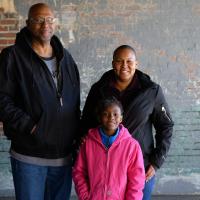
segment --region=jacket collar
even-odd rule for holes
[[[152,81],[148,75],[137,69],[136,69],[134,77],[135,76],[136,76],[138,80],[139,81],[135,81],[138,82],[140,90],[144,90],[151,87],[155,87],[155,83]],[[103,75],[98,82],[100,85],[104,87],[104,86],[107,87],[109,86],[111,81],[114,81],[115,73],[114,75],[114,70],[112,70],[114,69],[110,70],[103,74]],[[130,90],[133,87],[135,87],[133,82],[134,80],[133,78],[133,80],[130,84]],[[131,85],[132,83],[132,87]]]
[[[130,137],[132,137],[128,131],[127,128],[125,128],[121,123],[119,126],[119,132],[117,136],[114,141],[112,146],[118,145],[121,141],[126,139]],[[95,128],[93,128],[88,131],[87,137],[91,139],[92,140],[93,140],[102,145],[103,145],[102,143],[102,139],[100,134],[99,133],[99,127]]]
[[[16,44],[19,48],[24,50],[24,52],[28,53],[28,52],[32,53],[34,52],[31,45],[31,37],[32,39],[31,32],[27,29],[29,28],[25,27],[21,29],[20,32],[17,33],[16,37],[15,46]],[[50,42],[54,50],[54,52],[58,61],[59,61],[63,58],[64,52],[63,46],[62,45],[60,41],[57,37],[58,36],[53,35]]]

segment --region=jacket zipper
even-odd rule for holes
[[[61,86],[61,73],[60,69],[61,71],[60,63],[58,63],[57,69],[58,67],[59,71],[57,74],[57,89],[56,87],[57,91],[57,93],[60,103],[61,108],[63,105],[63,101],[61,91],[60,92]]]
[[[61,96],[60,99],[60,105],[63,106],[63,101]]]
[[[167,119],[171,122],[171,120],[168,114],[167,113],[166,109],[165,109],[164,105],[162,105],[161,110],[164,114]]]
[[[105,185],[104,185],[104,198],[106,198],[106,191],[107,191],[107,176],[105,175],[105,183],[104,183]],[[106,148],[106,166],[105,166],[106,169],[105,169],[105,172],[107,172],[108,169],[108,149]],[[108,174],[106,173],[106,174]],[[105,148],[105,147],[104,147]]]
[[[63,100],[61,95],[58,91],[57,89],[57,97],[59,100],[60,105],[62,108],[63,104]]]
[[[55,83],[52,76],[50,71],[48,70],[47,70],[49,75],[50,75],[52,82],[54,83],[53,86],[55,88],[58,100],[59,100],[59,103],[62,108],[63,104],[63,101],[61,93],[59,90],[59,88],[61,87],[60,84],[60,80],[61,82],[60,78],[61,80],[60,73],[59,75],[57,71],[56,77],[57,81],[57,86]],[[48,69],[47,65],[43,62],[45,65],[45,69]],[[57,67],[57,68],[61,68],[59,63]]]

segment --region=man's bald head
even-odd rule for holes
[[[28,15],[28,19],[29,19],[34,16],[37,11],[42,8],[48,8],[52,13],[54,15],[53,9],[47,4],[43,3],[38,3],[33,5],[32,5],[29,10]]]

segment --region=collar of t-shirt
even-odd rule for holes
[[[106,135],[103,129],[103,128],[100,127],[99,130],[100,135],[102,140],[102,142],[106,148],[109,148],[113,143],[116,139],[119,134],[120,128],[118,127],[114,135],[110,136]]]

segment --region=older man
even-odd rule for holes
[[[53,199],[58,200],[70,198],[71,184],[71,176],[73,143],[77,137],[77,130],[80,112],[79,108],[80,100],[80,92],[79,75],[77,67],[73,59],[66,49],[64,49],[60,41],[54,34],[56,27],[56,19],[52,10],[47,4],[39,3],[32,6],[28,13],[27,25],[17,34],[16,41],[14,45],[3,50],[0,55],[0,117],[3,122],[5,135],[11,140],[11,146],[10,150],[11,158],[11,163],[16,195],[16,200],[34,200]]]

